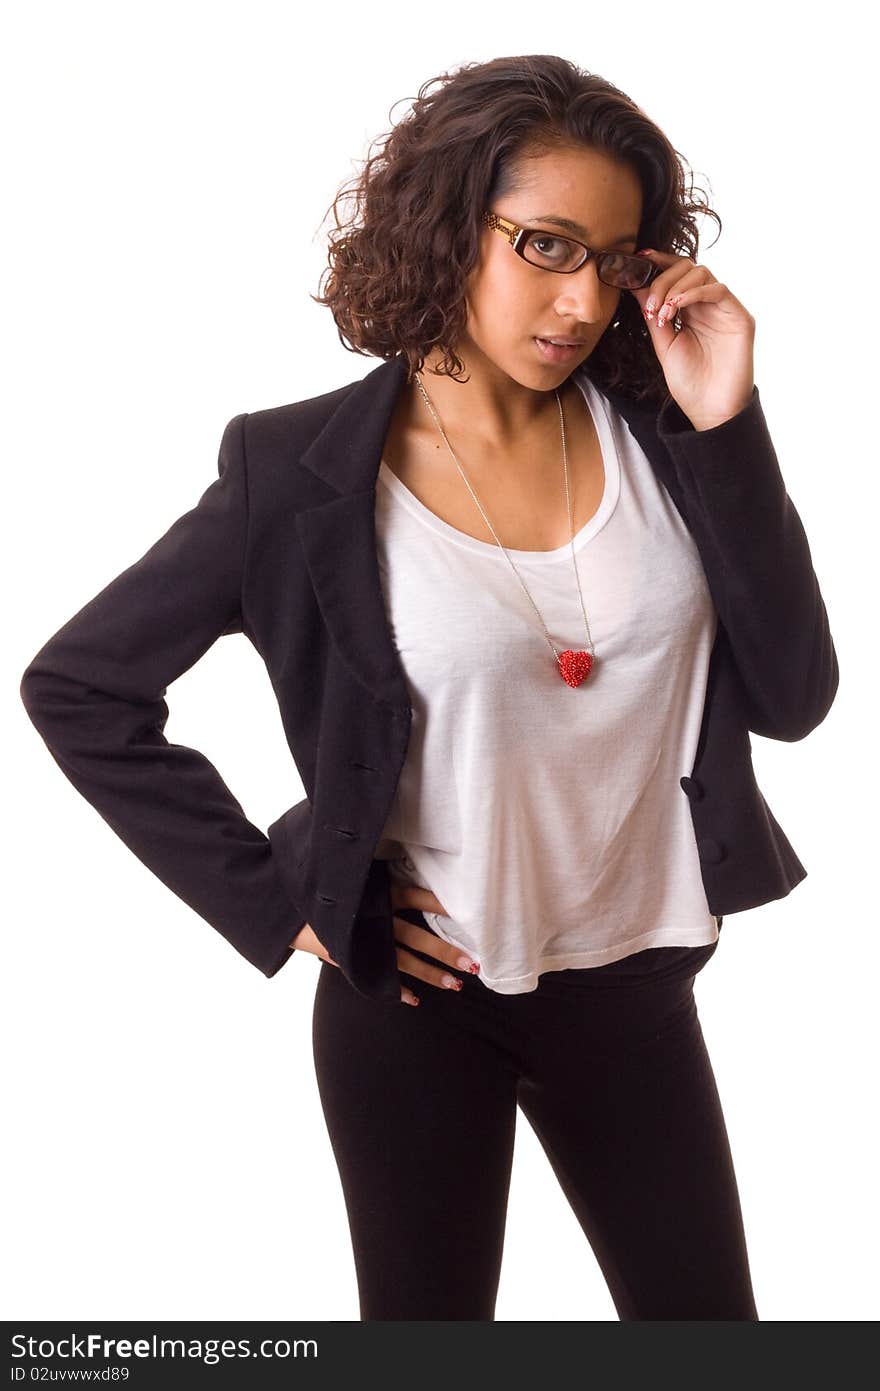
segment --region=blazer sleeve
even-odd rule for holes
[[[714,428],[699,432],[670,396],[658,416],[658,431],[672,459],[719,617],[726,630],[748,701],[748,728],[760,736],[792,742],[802,739],[826,717],[840,684],[838,661],[804,526],[785,486],[756,385],[749,402],[738,414]]]
[[[165,688],[195,663],[222,634],[243,631],[241,593],[248,520],[245,413],[232,418],[222,432],[217,479],[141,558],[112,581],[51,637],[28,664],[19,691],[29,717],[64,774],[143,864],[269,978],[291,957],[290,941],[307,920],[282,888],[268,838],[248,818],[212,763],[200,751],[168,741],[163,731],[169,714]]]

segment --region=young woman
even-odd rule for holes
[[[663,134],[624,92],[560,58],[540,55],[467,66],[425,89],[357,179],[355,216],[334,235],[323,302],[352,350],[383,359],[365,378],[313,399],[233,417],[222,436],[218,477],[186,515],[43,646],[21,680],[25,706],[60,767],[143,862],[269,978],[297,951],[321,958],[312,1019],[317,1082],[348,1211],[363,1319],[494,1319],[517,1110],[532,1124],[601,1267],[620,1319],[758,1319],[726,1126],[693,999],[694,978],[716,949],[724,916],[786,895],[807,874],[754,782],[748,733],[797,741],[824,719],[838,689],[838,664],[804,529],[784,485],[753,378],[754,317],[696,256],[695,212],[677,155]],[[245,632],[266,661],[305,795],[262,835],[202,753],[165,740],[165,688],[225,632]]]

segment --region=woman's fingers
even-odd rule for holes
[[[393,914],[393,928],[397,951],[398,967],[404,974],[415,977],[439,989],[461,990],[462,980],[451,972],[455,970],[477,974],[481,965],[458,948],[417,924]],[[391,890],[392,909],[414,909],[420,912],[432,912],[446,916],[445,909],[433,892],[418,885],[402,884],[392,881]],[[401,999],[410,1004],[418,1004],[418,996],[405,984],[401,991]],[[425,962],[413,952],[418,951],[440,963]]]
[[[477,974],[481,965],[454,945],[445,941],[426,929],[405,919],[393,916],[394,939],[433,958],[456,970]]]
[[[417,885],[391,883],[391,897],[392,907],[399,908],[415,908],[422,912],[427,911],[446,916],[446,910],[432,891]]]
[[[398,946],[396,952],[399,969],[439,988],[457,990],[462,989],[462,980],[440,966],[433,966],[423,961],[405,948]]]

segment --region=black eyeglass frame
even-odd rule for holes
[[[621,251],[609,252],[596,251],[569,234],[537,227],[520,226],[490,211],[485,211],[481,218],[490,227],[506,236],[515,252],[530,266],[557,274],[571,274],[581,269],[593,257],[597,263],[597,273],[602,280],[602,261],[606,256],[622,257],[634,263],[634,267],[644,271],[644,278],[641,284],[633,287],[610,286],[617,289],[626,288],[642,289],[651,283],[660,273],[661,268],[648,261],[633,254]],[[536,233],[569,241],[583,248],[585,255],[580,264],[567,270],[548,266],[539,266],[525,257],[525,247],[529,236]]]

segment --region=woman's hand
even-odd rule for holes
[[[688,258],[652,250],[638,252],[662,270],[647,287],[632,291],[649,326],[650,336],[672,397],[697,430],[713,428],[740,412],[750,401],[754,386],[754,356],[755,320],[725,284],[719,283],[708,269]],[[670,321],[679,313],[682,326],[677,332]]]
[[[306,923],[289,944],[294,949],[311,953],[330,964],[338,967],[338,963],[332,958],[324,945],[320,941],[310,925]]]
[[[439,988],[460,990],[462,981],[443,967],[476,973],[479,969],[479,964],[427,930],[400,917],[393,916],[395,942],[407,944],[396,948],[398,968]],[[418,886],[399,884],[392,880],[390,889],[392,908],[411,908],[445,915],[445,910],[433,893]],[[338,966],[307,922],[289,944],[293,948],[311,953],[334,966]],[[417,1006],[419,999],[408,986],[401,984],[401,1001]],[[435,967],[423,961],[407,948],[412,948],[434,958],[442,964]]]
[[[451,967],[474,974],[479,971],[479,964],[453,946],[427,930],[396,915],[393,919],[395,941],[408,944],[398,947],[396,952],[399,969],[441,989],[461,989],[463,982],[444,967]],[[446,910],[431,891],[415,885],[400,884],[391,880],[391,908],[409,908],[446,915]],[[401,999],[408,1004],[418,1005],[419,999],[408,986],[402,986]],[[429,965],[413,954],[407,947],[431,956],[442,964],[438,966]]]

